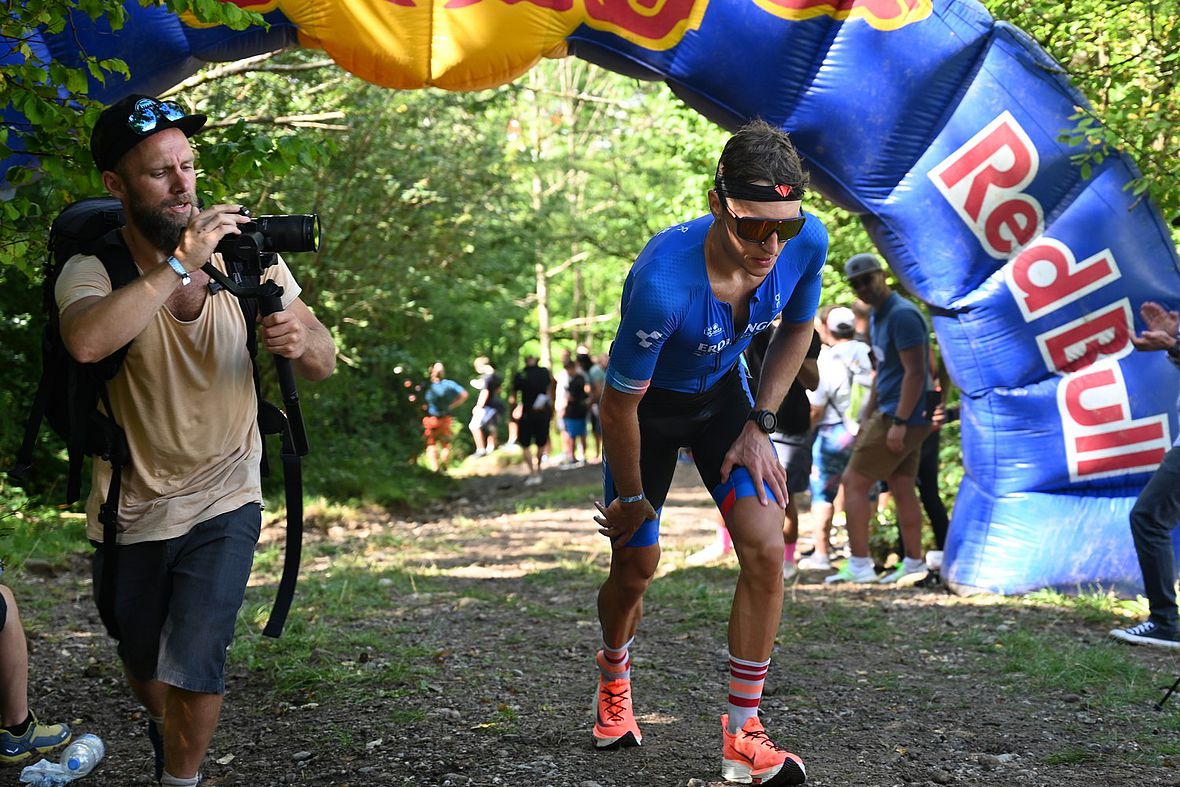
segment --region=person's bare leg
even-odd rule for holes
[[[165,770],[176,778],[192,778],[197,775],[219,721],[223,698],[222,694],[197,693],[168,685],[165,699],[164,730],[165,752]]]
[[[744,497],[735,503],[728,519],[729,530],[739,561],[740,568],[732,605],[728,631],[730,653],[740,659],[757,662],[769,659],[779,623],[783,598],[783,582],[782,578],[784,509],[772,503],[764,507],[755,497]]]
[[[816,558],[828,558],[831,547],[831,534],[835,507],[831,504],[824,501],[813,501],[812,510],[815,516],[814,549]]]
[[[869,493],[874,480],[848,467],[844,472],[843,481],[845,501],[846,526],[848,533],[851,556],[863,558],[869,556],[869,519],[872,509]]]
[[[620,647],[635,635],[643,615],[643,597],[657,569],[660,557],[659,544],[645,547],[614,547],[612,551],[610,571],[598,594],[597,605],[604,641],[612,647]]]
[[[921,533],[922,517],[920,504],[915,487],[916,478],[912,476],[895,475],[888,479],[890,489],[894,490],[893,497],[899,528],[905,548],[906,557],[913,559],[923,558]]]
[[[10,727],[22,724],[29,717],[27,690],[28,668],[28,657],[26,640],[15,599],[10,589],[0,585],[0,591],[7,605],[7,620],[0,634],[0,713],[2,717],[0,726]]]

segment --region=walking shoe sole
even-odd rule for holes
[[[594,737],[594,745],[597,750],[616,750],[622,748],[638,747],[641,746],[641,741],[636,739],[632,733],[628,732],[622,736],[617,738],[600,738],[596,731]]]
[[[35,754],[45,755],[60,747],[67,745],[73,737],[71,735],[60,742],[44,746],[31,748],[21,754],[13,756],[0,755],[0,764],[5,766],[18,764],[30,758]]]
[[[1160,647],[1170,649],[1180,649],[1180,641],[1172,641],[1149,637],[1139,636],[1120,629],[1116,629],[1108,633],[1113,638],[1134,645],[1142,645]]]
[[[802,762],[789,757],[778,768],[758,775],[753,774],[751,768],[742,762],[722,759],[722,777],[727,781],[735,783],[762,785],[766,787],[782,787],[788,785],[800,785],[806,782],[806,774],[805,767]]]

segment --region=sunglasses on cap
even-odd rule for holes
[[[765,243],[773,234],[777,234],[779,242],[785,243],[799,235],[805,223],[805,218],[802,214],[798,216],[786,219],[775,219],[755,217],[742,217],[737,215],[729,205],[724,194],[719,194],[720,200],[727,211],[735,220],[737,237],[750,242],[759,243]]]
[[[128,127],[140,134],[145,134],[153,130],[161,121],[172,122],[185,117],[185,112],[180,105],[172,101],[161,101],[150,98],[142,98],[135,103],[127,119]]]

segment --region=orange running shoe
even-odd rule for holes
[[[806,781],[805,767],[801,758],[775,745],[769,738],[758,716],[751,717],[735,735],[728,732],[728,715],[724,713],[721,717],[723,732],[723,750],[722,775],[724,779],[731,782],[778,787],[782,785],[800,785]]]
[[[596,718],[593,733],[596,749],[614,749],[641,745],[642,736],[633,715],[631,693],[631,682],[627,680],[615,680],[607,682],[600,677],[595,706]]]

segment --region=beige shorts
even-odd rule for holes
[[[886,480],[894,476],[916,477],[920,458],[920,447],[932,429],[932,424],[909,425],[906,430],[902,453],[893,453],[886,444],[887,433],[892,424],[890,415],[877,411],[859,432],[853,452],[848,464],[848,468],[875,480]]]

